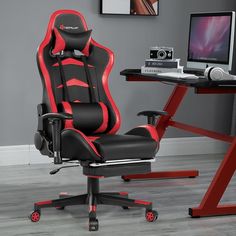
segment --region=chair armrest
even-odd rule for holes
[[[47,120],[51,121],[56,120],[62,120],[71,119],[74,117],[70,114],[66,113],[51,113],[39,114],[38,112],[38,131],[43,131],[44,129],[44,121]]]
[[[160,110],[156,111],[142,111],[137,114],[139,116],[156,116],[163,115],[167,115],[169,114],[165,111],[161,111]]]
[[[56,119],[63,120],[67,119],[71,119],[74,117],[70,114],[66,113],[45,113],[47,114],[42,114],[44,115],[40,116],[42,120],[48,119],[52,120]]]
[[[51,125],[52,131],[52,139],[54,158],[54,164],[62,164],[62,159],[60,153],[61,145],[60,147],[61,131],[61,126],[62,120],[71,119],[73,118],[71,114],[65,113],[48,113],[40,115],[39,114],[38,120],[39,118],[39,127],[40,125],[43,131],[43,124],[45,120],[47,120],[49,121],[49,125]]]
[[[142,111],[137,114],[137,116],[146,116],[147,118],[147,123],[153,125],[155,125],[155,121],[157,116],[166,116],[169,114],[165,111],[152,111],[148,110],[150,111]]]

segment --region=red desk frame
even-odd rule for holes
[[[231,144],[206,193],[198,207],[189,209],[189,215],[193,217],[198,217],[218,215],[225,215],[236,214],[236,204],[218,205],[236,169],[236,137],[226,135],[200,128],[192,126],[175,121],[172,119],[184,98],[190,85],[183,85],[178,83],[175,87],[166,104],[164,109],[169,115],[160,117],[157,123],[156,129],[161,139],[169,126],[173,127],[219,140],[230,143]],[[198,176],[198,170],[188,170],[184,171],[155,172],[153,172],[146,174],[123,176],[124,180],[136,179],[161,178],[194,177]],[[236,85],[229,87],[195,87],[195,92],[198,94],[221,94],[236,93]],[[127,81],[153,81],[153,79],[132,75],[126,75]],[[154,81],[159,82],[163,80],[156,80]]]

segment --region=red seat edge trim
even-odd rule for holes
[[[89,145],[93,151],[94,151],[97,156],[101,157],[101,156],[98,152],[95,146],[94,145],[85,134],[78,130],[74,128],[66,128],[66,130],[71,130],[76,132],[80,134]]]
[[[154,139],[155,141],[159,141],[159,137],[155,127],[151,125],[142,125],[144,126],[139,126],[137,127],[144,128],[150,133],[150,134],[153,140]]]

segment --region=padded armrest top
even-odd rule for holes
[[[149,116],[147,117],[152,116],[167,115],[169,114],[165,111],[143,111],[141,112],[140,112],[136,115],[141,116]]]

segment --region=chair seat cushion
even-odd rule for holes
[[[150,126],[143,126],[131,130],[124,135],[114,134],[104,134],[93,136],[87,136],[80,131],[76,129],[72,128],[67,128],[62,131],[61,136],[61,146],[62,148],[61,153],[62,157],[76,160],[102,162],[112,160],[135,159],[149,159],[154,157],[158,150],[159,146],[159,141],[155,139],[159,136],[157,136],[155,128]]]
[[[99,138],[93,141],[93,143],[96,148],[98,152],[103,158],[105,161],[110,160],[116,160],[133,158],[142,159],[149,159],[154,157],[156,153],[158,145],[156,141],[151,138],[141,136],[131,135],[104,135]]]

